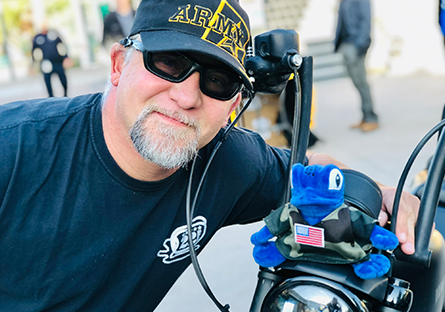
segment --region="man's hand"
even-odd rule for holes
[[[68,57],[66,57],[63,61],[63,67],[66,69],[73,67],[73,63],[74,64],[72,59]]]
[[[405,191],[402,191],[397,217],[396,234],[400,243],[402,251],[406,254],[410,255],[415,252],[414,242],[415,236],[415,226],[418,214],[420,204],[420,200],[415,196]],[[379,222],[381,226],[384,226],[388,221],[393,209],[393,205],[396,189],[394,188],[380,185],[383,197],[382,208],[379,217]]]

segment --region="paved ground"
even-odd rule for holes
[[[418,142],[428,130],[440,120],[445,99],[445,77],[432,77],[426,74],[419,74],[415,76],[399,78],[371,77],[370,81],[376,105],[376,111],[380,116],[381,128],[371,133],[364,133],[349,129],[350,124],[360,121],[358,96],[349,79],[341,79],[316,83],[316,126],[313,132],[322,139],[313,147],[313,151],[330,154],[352,167],[365,173],[384,184],[396,185],[405,162]],[[260,228],[260,223],[247,226],[235,226],[221,230],[199,257],[204,273],[212,290],[220,301],[231,305],[231,311],[248,311],[256,282],[257,267],[251,257],[250,234]],[[174,286],[156,311],[160,312],[217,311],[202,289],[193,273],[192,269],[188,269]],[[68,73],[70,87],[69,96],[102,90],[107,78],[107,69],[102,67],[83,71],[71,69]],[[43,82],[39,76],[19,81],[0,85],[0,104],[14,100],[46,96]],[[434,142],[427,146],[413,167],[412,172],[415,173],[422,169],[434,149]],[[412,173],[407,180],[412,180]]]
[[[78,68],[71,68],[66,71],[68,83],[68,96],[76,96],[82,94],[97,92],[101,92],[104,88],[108,75],[109,69],[104,66],[93,66],[87,70],[82,70]],[[17,100],[21,100],[47,97],[47,93],[43,78],[39,73],[37,75],[19,79],[15,81],[0,82],[0,104],[2,104]],[[55,96],[63,96],[63,90],[57,75],[52,75],[52,81],[53,91]]]

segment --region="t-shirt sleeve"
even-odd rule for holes
[[[238,224],[249,223],[261,220],[273,210],[277,209],[281,203],[281,199],[284,193],[284,189],[287,185],[287,172],[290,150],[277,148],[266,144],[259,134],[245,130],[235,132],[232,139],[237,141],[236,148],[232,153],[238,156],[234,159],[237,175],[231,179],[236,182],[237,186],[240,190],[235,192],[238,197],[228,219],[225,224]]]

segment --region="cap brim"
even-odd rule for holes
[[[168,30],[158,30],[154,31],[144,31],[140,33],[145,49],[150,52],[173,51],[191,51],[200,53],[214,58],[226,64],[234,70],[242,79],[244,84],[249,91],[253,91],[253,86],[244,68],[237,59],[221,48],[210,42],[201,39],[201,38],[181,32]]]

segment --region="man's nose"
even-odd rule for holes
[[[179,83],[174,83],[171,90],[171,95],[174,100],[178,103],[178,105],[184,109],[198,108],[201,104],[202,98],[202,93],[200,89],[200,72],[193,72],[188,78],[183,81]]]

